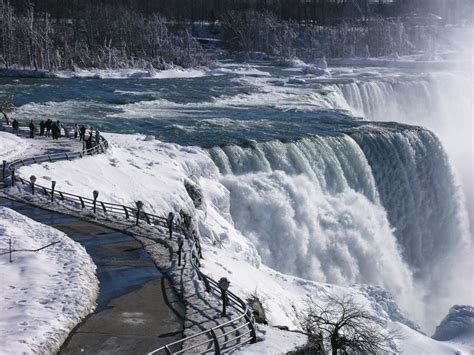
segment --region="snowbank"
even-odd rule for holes
[[[260,325],[258,328],[260,334],[264,336],[264,340],[250,345],[243,349],[238,353],[246,355],[257,354],[267,355],[274,354],[283,354],[305,344],[308,337],[300,333],[281,330],[273,327]]]
[[[54,74],[56,77],[63,78],[78,78],[82,79],[86,78],[103,79],[166,79],[189,78],[194,78],[201,77],[206,75],[206,71],[202,69],[186,69],[178,67],[160,71],[156,70],[128,69],[77,69],[73,71],[60,71]]]
[[[9,133],[0,131],[0,163],[4,160],[10,161],[15,159],[19,157],[30,147],[30,143],[26,140]]]
[[[249,66],[237,67],[232,68],[231,66],[218,68],[212,70],[212,74],[214,75],[225,74],[230,74],[246,76],[260,76],[269,77],[272,75],[268,72],[262,71],[258,69],[253,66]]]
[[[21,252],[13,253],[13,262],[9,263],[9,254],[0,256],[0,278],[2,282],[0,309],[0,353],[5,354],[36,353],[53,353],[57,351],[72,329],[88,314],[94,309],[98,291],[98,281],[95,275],[95,265],[82,246],[71,240],[63,233],[34,221],[7,208],[0,207],[0,251],[8,250],[8,240],[12,240],[13,249],[36,249],[59,240],[59,243],[38,252]]]
[[[287,71],[293,71],[300,72],[306,74],[312,74],[317,76],[330,75],[330,71],[328,69],[328,65],[326,60],[323,56],[317,63],[312,64],[308,64],[299,59],[292,59],[287,61],[282,64],[289,67],[283,70]]]
[[[473,354],[473,347],[459,343],[438,341],[430,338],[398,322],[392,322],[389,326],[392,330],[397,332],[398,341],[396,340],[398,352],[401,354],[411,355],[416,354],[435,354],[439,355],[466,354]]]

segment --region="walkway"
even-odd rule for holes
[[[0,205],[10,208],[32,219],[60,230],[84,246],[97,266],[97,273],[100,283],[100,293],[96,311],[75,328],[61,349],[59,354],[144,354],[151,350],[181,338],[183,330],[183,308],[167,279],[162,276],[139,242],[130,236],[112,229],[82,220],[76,217],[46,210],[23,203],[0,197]]]

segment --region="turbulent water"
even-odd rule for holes
[[[256,63],[254,69],[230,65],[220,70],[208,71],[200,78],[155,80],[45,79],[1,79],[0,93],[14,94],[19,116],[23,120],[52,117],[69,122],[86,122],[106,131],[153,134],[164,140],[206,148],[221,173],[221,181],[230,193],[231,217],[237,229],[253,241],[266,264],[280,271],[310,279],[342,284],[363,283],[382,285],[397,295],[399,302],[414,314],[421,309],[415,299],[424,299],[427,308],[425,314],[419,314],[426,326],[433,326],[453,303],[472,303],[473,296],[469,286],[469,269],[473,266],[467,263],[472,237],[470,225],[473,221],[472,87],[470,73],[461,71],[420,73],[408,70],[361,68],[332,68],[332,74],[320,77],[296,68],[279,67],[269,63]]]

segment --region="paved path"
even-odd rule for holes
[[[61,349],[59,354],[143,354],[182,337],[183,327],[183,308],[168,282],[159,272],[139,242],[127,234],[74,217],[46,210],[20,202],[10,200],[0,197],[0,205],[10,208],[37,221],[63,231],[70,237],[84,246],[97,266],[97,273],[100,283],[100,292],[96,311],[75,328]]]

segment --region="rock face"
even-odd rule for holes
[[[266,318],[265,309],[262,303],[259,298],[255,295],[250,295],[247,299],[247,301],[253,312],[255,319],[256,322],[260,324],[268,324]]]
[[[201,190],[198,186],[187,180],[184,183],[185,188],[188,194],[192,200],[195,207],[198,208],[202,205],[203,199],[203,195]]]
[[[432,338],[436,340],[445,341],[453,339],[466,333],[474,333],[474,307],[465,305],[456,305],[451,307],[447,315],[441,322],[437,327],[434,334]]]

